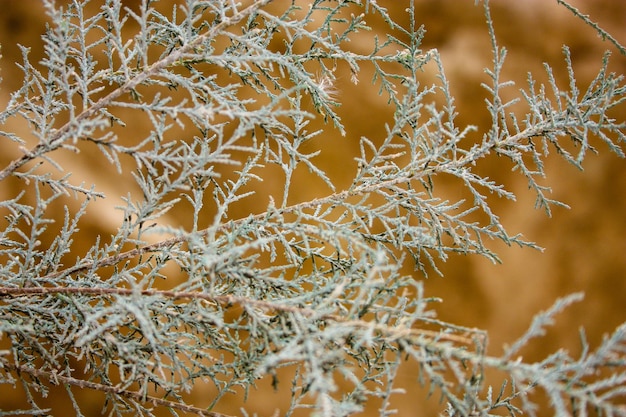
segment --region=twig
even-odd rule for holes
[[[284,312],[300,314],[307,317],[314,317],[319,320],[348,324],[355,327],[366,328],[372,328],[383,335],[395,339],[422,338],[426,337],[430,340],[426,343],[435,343],[441,341],[453,342],[468,345],[472,345],[475,341],[468,336],[444,333],[423,329],[398,328],[365,320],[351,320],[332,314],[324,314],[314,309],[283,304],[270,301],[227,295],[213,295],[199,292],[160,290],[140,290],[125,288],[62,287],[32,287],[22,288],[0,287],[0,297],[57,294],[77,294],[98,296],[115,295],[129,296],[135,294],[143,296],[159,296],[172,299],[200,299],[215,302],[224,305],[243,305],[255,307],[268,311]]]
[[[182,403],[145,395],[132,391],[75,378],[41,370],[26,366],[8,363],[2,360],[0,366],[6,369],[28,374],[37,378],[45,378],[53,384],[61,383],[74,386],[83,389],[91,389],[120,396],[156,406],[172,408],[185,412],[193,413],[205,417],[232,417],[225,414],[209,411],[196,407]]]

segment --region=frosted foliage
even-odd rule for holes
[[[405,394],[393,384],[404,362],[419,364],[415,381],[440,400],[440,414],[446,416],[484,416],[491,415],[626,416],[626,325],[619,327],[596,349],[590,349],[581,332],[582,353],[573,357],[562,349],[538,362],[524,361],[519,352],[530,340],[543,335],[557,313],[582,297],[579,293],[563,298],[533,320],[527,332],[497,357],[488,353],[486,332],[437,319],[422,286],[425,274],[435,274],[452,253],[500,261],[489,242],[538,247],[518,234],[509,233],[489,203],[495,198],[515,199],[515,194],[495,178],[486,178],[478,169],[489,156],[503,157],[536,195],[536,205],[550,214],[555,202],[544,180],[544,160],[550,151],[579,167],[596,146],[624,157],[624,83],[621,75],[609,72],[609,52],[597,65],[597,76],[589,86],[578,85],[567,46],[562,52],[570,83],[559,84],[548,65],[540,76],[529,74],[527,86],[515,86],[502,75],[507,51],[499,46],[488,2],[480,1],[493,58],[484,86],[492,124],[489,130],[457,125],[457,111],[439,51],[421,48],[424,29],[408,0],[404,23],[396,22],[380,0],[286,1],[188,0],[174,6],[145,0],[131,7],[121,0],[44,2],[50,23],[44,36],[45,60],[31,63],[28,48],[23,47],[23,83],[0,112],[0,141],[3,151],[16,156],[0,168],[1,187],[18,184],[19,193],[2,192],[0,242],[0,392],[25,391],[27,408],[0,411],[0,415],[48,415],[43,401],[51,391],[63,393],[77,416],[87,412],[79,393],[96,391],[104,415],[222,415],[231,396],[252,396],[258,386],[270,384],[287,400],[277,408],[277,415],[349,416],[365,411],[382,416],[394,415],[393,399]],[[354,138],[342,122],[338,73],[342,82],[377,91],[394,113],[382,136]],[[344,157],[354,169],[352,182],[339,183],[318,162],[320,152],[310,143],[328,135],[357,142],[357,154]],[[113,195],[66,169],[67,154],[99,166],[103,176],[120,177],[120,195]],[[110,234],[89,234],[82,225],[92,209],[117,206],[105,214],[119,220]],[[584,26],[591,26],[617,54],[626,52],[620,43],[572,5],[560,2]],[[458,182],[465,198],[455,200],[439,191],[442,180]],[[315,198],[300,199],[298,191],[312,183],[324,185],[326,191]],[[246,401],[240,415],[255,414],[255,401]],[[372,20],[387,26],[385,32],[369,32]],[[11,128],[25,122],[29,133]],[[484,378],[495,370],[501,381]],[[436,71],[436,82],[424,74]]]

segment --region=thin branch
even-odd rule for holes
[[[616,39],[613,36],[603,29],[595,22],[590,19],[588,15],[583,14],[576,8],[563,0],[557,0],[557,3],[564,6],[577,17],[593,28],[599,34],[603,40],[607,40],[611,42],[619,51],[622,55],[626,55],[626,48]]]
[[[22,365],[11,364],[0,358],[1,362],[0,366],[4,368],[22,373],[26,373],[37,378],[45,378],[54,385],[61,383],[77,387],[83,389],[91,389],[120,396],[156,406],[171,408],[185,412],[190,412],[205,417],[232,417],[218,412],[213,412],[182,403],[163,399],[111,386],[100,384],[85,380],[61,375]]]
[[[391,327],[383,324],[361,320],[348,320],[335,314],[323,314],[314,309],[289,305],[268,301],[229,295],[213,295],[197,292],[161,290],[138,290],[126,288],[60,287],[32,287],[22,288],[0,287],[0,297],[58,294],[73,294],[99,296],[117,295],[128,296],[138,294],[142,296],[159,296],[172,299],[200,299],[215,302],[224,305],[247,305],[269,311],[283,312],[299,314],[309,318],[313,317],[319,320],[340,323],[359,328],[370,328],[392,339],[429,338],[428,343],[443,341],[453,342],[472,346],[474,340],[467,336],[443,333],[429,330]]]

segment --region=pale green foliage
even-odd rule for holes
[[[487,356],[485,333],[436,320],[418,278],[453,252],[498,258],[483,242],[491,239],[533,247],[520,236],[508,234],[485,196],[516,197],[501,185],[474,172],[486,156],[496,153],[509,159],[536,193],[538,205],[548,211],[553,202],[541,181],[546,153],[554,149],[575,165],[580,164],[596,138],[622,157],[625,122],[609,118],[606,113],[625,99],[623,78],[607,72],[608,54],[594,82],[582,92],[578,89],[567,48],[563,51],[571,82],[565,88],[552,80],[545,87],[532,80],[518,94],[527,114],[512,113],[500,90],[514,88],[501,76],[506,51],[498,46],[487,2],[483,2],[494,55],[487,88],[493,124],[483,135],[455,124],[456,110],[437,50],[421,51],[422,28],[397,26],[379,2],[373,0],[239,3],[234,0],[189,1],[164,15],[146,1],[134,12],[117,0],[107,0],[90,15],[81,0],[64,6],[45,1],[51,24],[44,38],[47,60],[33,66],[24,48],[24,83],[0,114],[0,125],[14,118],[27,120],[36,142],[9,131],[0,131],[3,149],[20,148],[21,156],[0,169],[0,181],[21,181],[24,192],[0,202],[5,217],[0,235],[0,333],[11,348],[0,353],[0,387],[21,384],[31,397],[29,414],[45,414],[36,400],[51,385],[64,384],[79,416],[80,406],[73,396],[78,388],[106,392],[105,412],[115,415],[149,415],[161,406],[174,412],[219,415],[224,395],[236,389],[253,390],[258,380],[276,378],[277,388],[292,398],[286,416],[299,409],[325,416],[345,416],[362,410],[370,396],[381,399],[380,415],[391,415],[395,373],[405,360],[419,362],[421,373],[417,378],[442,396],[442,413],[452,416],[536,413],[528,392],[544,389],[555,415],[626,415],[618,400],[626,391],[626,327],[622,326],[594,352],[586,347],[579,359],[560,351],[538,363],[521,362],[516,355],[529,339],[540,335],[555,313],[580,297],[569,296],[535,319],[529,331],[501,357]],[[379,88],[396,114],[384,137],[361,137],[357,173],[349,188],[337,189],[305,144],[317,135],[346,133],[336,107],[342,100],[333,89],[337,67],[347,68],[363,88]],[[106,198],[97,184],[85,186],[54,160],[59,151],[79,151],[88,143],[120,173],[131,173],[136,185],[121,197],[123,220],[113,236],[92,236],[92,247],[76,249],[73,239],[93,201]],[[327,184],[328,196],[294,204],[289,198],[300,166]],[[349,41],[367,30],[370,17],[388,23],[387,37],[377,38],[367,53],[354,52]],[[199,381],[210,381],[218,392],[207,411],[185,403],[182,396]],[[448,202],[437,191],[439,177],[456,177],[474,199]],[[250,184],[282,180],[284,191],[273,199],[258,201]],[[146,137],[123,137],[122,125],[134,123],[139,111],[151,123]],[[483,378],[485,368],[496,368],[508,375],[508,386],[486,389]],[[228,209],[242,203],[267,208],[242,218],[231,218]],[[48,207],[56,201],[80,200],[79,208],[67,202],[65,218],[50,218]],[[423,86],[423,65],[439,68],[439,84]],[[189,213],[188,228],[167,223],[167,212]],[[49,246],[40,241],[53,220],[61,225]],[[363,65],[374,67],[374,80],[358,79]],[[309,128],[314,117],[326,118],[327,131]],[[263,178],[271,165],[278,167],[283,177]],[[403,266],[414,259],[416,273],[408,277]],[[182,277],[173,286],[167,276],[178,269]],[[597,370],[611,364],[610,374],[594,378]],[[409,21],[420,23],[408,1]]]

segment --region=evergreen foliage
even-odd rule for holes
[[[0,183],[20,183],[22,193],[4,196],[0,206],[4,217],[0,231],[0,335],[6,349],[0,351],[0,391],[9,392],[18,384],[27,393],[30,409],[0,411],[0,415],[47,415],[38,400],[54,385],[64,386],[78,416],[84,413],[75,393],[81,388],[105,393],[105,415],[150,415],[164,408],[177,415],[219,416],[229,393],[247,393],[266,379],[292,399],[281,415],[349,416],[377,405],[380,417],[394,414],[395,375],[405,360],[419,363],[418,381],[442,399],[442,416],[538,415],[533,392],[544,391],[551,414],[562,416],[626,416],[626,323],[591,351],[581,332],[583,351],[578,358],[560,350],[538,362],[524,362],[518,354],[530,339],[541,336],[556,314],[582,297],[578,293],[558,300],[551,309],[536,316],[528,331],[499,356],[489,356],[486,333],[436,319],[430,307],[435,300],[424,296],[422,278],[455,252],[498,260],[488,241],[535,247],[520,235],[508,233],[488,198],[516,199],[497,179],[485,178],[475,168],[494,153],[506,159],[535,193],[537,205],[548,213],[556,203],[543,181],[545,156],[554,151],[578,168],[600,142],[623,158],[626,122],[613,116],[626,97],[623,76],[608,72],[608,52],[590,86],[577,85],[568,48],[562,49],[570,83],[561,87],[546,66],[549,81],[545,86],[530,76],[513,100],[502,98],[516,89],[501,75],[507,51],[498,45],[488,1],[477,2],[484,10],[494,58],[485,87],[493,126],[485,132],[457,124],[455,104],[438,51],[419,49],[425,32],[408,1],[409,28],[395,22],[379,0],[293,1],[188,0],[166,12],[148,0],[133,10],[119,0],[58,2],[43,0],[51,22],[44,37],[46,60],[31,64],[28,49],[23,47],[23,85],[0,112],[2,148],[20,155],[0,169]],[[380,91],[395,112],[384,137],[361,137],[353,183],[340,187],[319,165],[308,143],[318,135],[347,135],[337,110],[342,98],[335,86],[339,70],[348,71],[351,82]],[[65,171],[57,155],[91,156],[107,175],[131,174],[126,196],[111,196]],[[75,247],[83,215],[105,199],[119,200],[120,223],[114,236],[93,236],[90,247]],[[304,169],[328,186],[328,194],[300,202],[294,194]],[[350,43],[366,32],[371,18],[386,22],[387,37],[374,37],[367,52]],[[207,408],[186,401],[193,386],[208,381],[217,389]],[[463,186],[470,199],[449,200],[438,192],[440,181],[451,178]],[[560,1],[568,9],[624,53],[625,47],[571,5]],[[282,192],[265,201],[259,198],[251,184],[281,182]],[[25,137],[4,127],[14,118],[27,121],[32,136]],[[144,137],[125,137],[124,125],[146,122],[148,126]],[[483,375],[493,368],[507,377],[499,386],[489,387]],[[424,67],[437,67],[439,83],[423,84]],[[243,204],[261,209],[238,219],[230,214]],[[51,214],[50,206],[64,206],[64,217]],[[362,79],[364,65],[373,68],[373,79]],[[318,117],[327,122],[321,131],[310,122]],[[171,222],[171,213],[185,217],[179,225]]]

